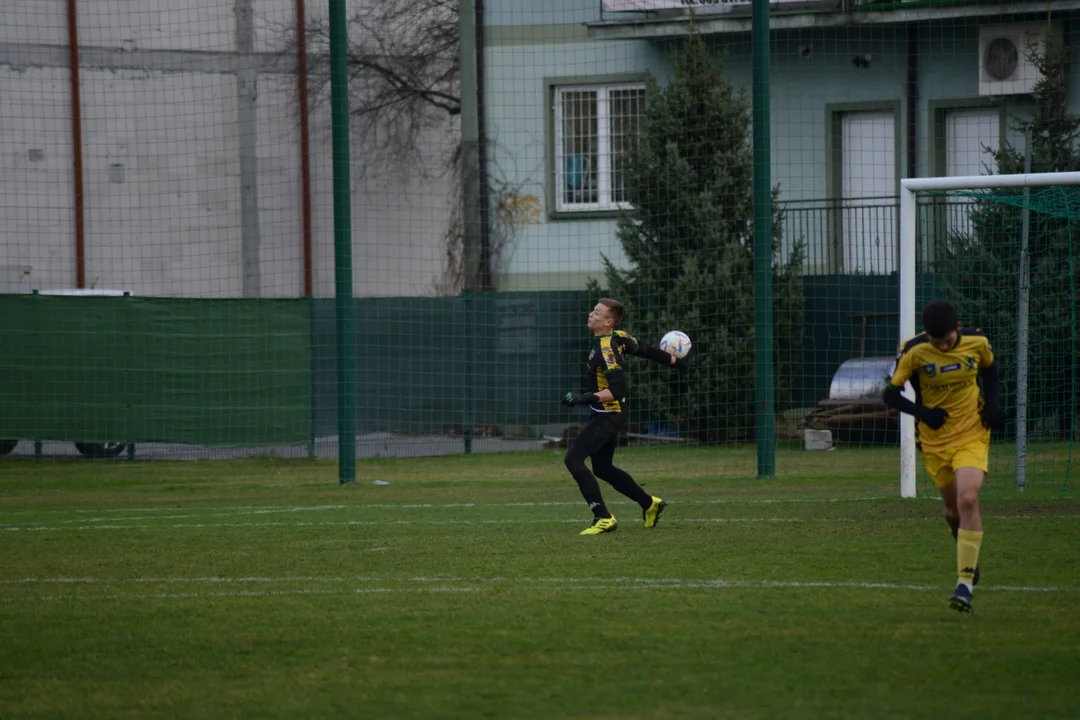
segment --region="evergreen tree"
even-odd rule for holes
[[[638,418],[664,421],[705,441],[750,440],[754,432],[754,380],[755,376],[753,172],[750,103],[722,74],[722,65],[710,58],[702,38],[693,30],[676,56],[673,78],[662,88],[652,75],[647,80],[645,123],[637,144],[627,152],[624,181],[630,209],[621,213],[617,225],[618,238],[630,265],[623,271],[604,258],[607,290],[626,304],[630,331],[654,345],[667,330],[680,329],[691,335],[697,353],[692,370],[680,375],[654,365],[635,371],[632,405]],[[801,246],[784,259],[774,261],[774,308],[778,407],[790,395],[802,330]],[[779,255],[782,213],[776,204],[780,190],[774,187],[772,237],[775,258]]]
[[[1045,190],[1034,188],[1026,204],[1019,189],[999,189],[975,198],[970,215],[970,232],[951,234],[941,249],[935,273],[944,296],[958,306],[963,324],[984,328],[990,335],[1001,370],[1003,406],[1008,410],[1015,405],[1018,289],[1023,225],[1021,205],[1033,206],[1028,225],[1029,309],[1029,419],[1036,427],[1064,434],[1073,425],[1075,335],[1074,318],[1078,294],[1073,245],[1074,234],[1080,226],[1062,206],[1073,191],[1056,188]],[[1033,88],[1034,108],[1030,118],[1011,118],[1010,128],[1022,137],[1029,126],[1031,138],[1031,173],[1080,171],[1080,153],[1077,148],[1080,119],[1067,110],[1068,85],[1063,71],[1069,54],[1065,46],[1049,34],[1043,48],[1027,48],[1028,56],[1042,75]],[[1018,147],[1007,139],[992,156],[999,174],[1024,173],[1024,144]]]

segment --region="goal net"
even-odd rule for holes
[[[1002,404],[1008,418],[1007,430],[993,434],[989,471],[984,493],[1002,496],[1018,493],[1048,495],[1068,490],[1078,431],[1077,350],[1078,286],[1074,245],[1080,224],[1080,173],[1037,174],[915,179],[903,180],[901,197],[900,308],[900,342],[922,331],[917,320],[920,309],[931,299],[947,300],[958,307],[962,326],[983,329],[991,341],[1000,369]],[[906,415],[901,420],[901,494],[906,497],[937,494],[918,457],[914,420]]]

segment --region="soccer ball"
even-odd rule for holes
[[[691,341],[687,334],[681,331],[674,330],[665,334],[661,340],[660,345],[661,349],[674,355],[678,358],[684,358],[690,350],[692,345]]]

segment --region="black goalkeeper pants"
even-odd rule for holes
[[[597,479],[601,479],[646,510],[651,505],[652,499],[636,482],[630,475],[612,464],[621,431],[627,424],[625,413],[603,413],[590,411],[590,417],[585,427],[566,453],[565,464],[577,483],[580,491],[596,518],[605,518],[611,515],[604,502]],[[592,459],[592,472],[586,464],[586,458]]]

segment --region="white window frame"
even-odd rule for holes
[[[874,275],[886,275],[896,272],[896,250],[897,212],[892,199],[895,186],[898,157],[896,150],[897,125],[895,112],[890,109],[848,110],[839,114],[841,140],[842,252],[843,272]],[[888,189],[866,191],[866,185],[874,186],[883,182]],[[879,127],[888,130],[885,136],[875,132]],[[872,215],[868,225],[865,219],[868,211]],[[869,128],[870,135],[863,134]]]
[[[610,97],[611,91],[630,90],[645,90],[645,82],[627,82],[604,84],[579,84],[554,87],[553,109],[554,115],[554,191],[556,212],[605,211],[630,208],[630,204],[625,202],[613,202],[612,197]],[[564,190],[566,178],[566,157],[564,149],[563,114],[563,98],[565,94],[575,92],[595,92],[597,113],[597,202],[585,203],[564,202]]]
[[[993,155],[983,152],[984,145],[990,147],[994,153],[999,152],[1002,121],[1000,107],[995,106],[943,108],[945,164],[945,176],[950,177],[983,175],[988,168],[994,176],[999,172]],[[970,235],[973,231],[970,215],[973,204],[971,198],[945,196],[946,231],[950,235],[955,233]],[[965,150],[971,155],[970,148],[962,148],[963,141],[970,138],[958,137],[955,132],[959,127],[976,132],[975,138],[978,149],[973,153],[978,160],[974,167],[959,160],[957,153]],[[984,144],[981,132],[984,120],[992,120],[993,132]],[[975,115],[976,123],[962,126],[958,122],[965,117],[970,118]]]

